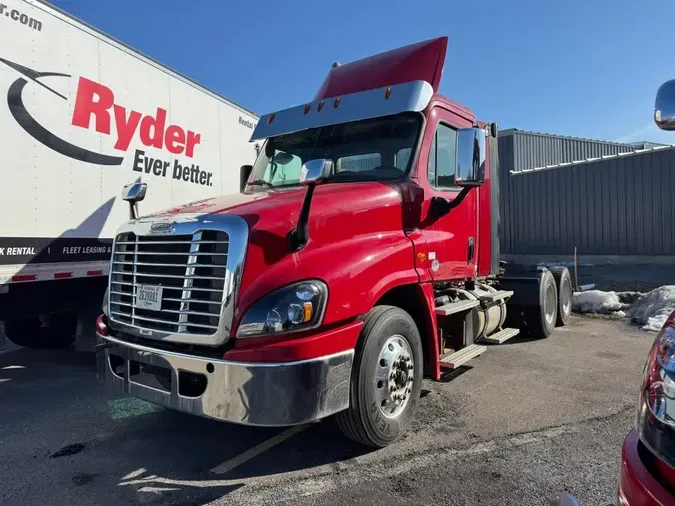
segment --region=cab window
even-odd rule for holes
[[[456,151],[457,131],[448,125],[443,124],[439,124],[435,133],[432,143],[428,161],[428,179],[432,187],[442,190],[459,190],[459,188],[455,183],[454,178],[456,158]]]
[[[354,155],[341,157],[337,159],[337,171],[352,171],[356,172],[372,170],[381,165],[381,157],[379,153],[367,153],[365,154]]]
[[[302,160],[299,156],[278,150],[276,150],[274,156],[270,159],[265,170],[264,179],[276,186],[295,184],[299,183],[300,173],[302,166]]]

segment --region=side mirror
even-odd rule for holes
[[[144,200],[147,190],[147,183],[142,183],[136,182],[124,186],[122,194],[122,199],[129,202],[134,203]]]
[[[147,190],[147,183],[137,182],[124,186],[122,194],[122,199],[129,202],[130,210],[130,219],[133,220],[138,218],[138,214],[137,203],[144,200]]]
[[[489,124],[490,132],[491,137],[496,138],[494,139],[498,138],[498,126],[496,122],[493,122]]]
[[[549,506],[580,506],[580,504],[574,496],[568,493],[562,493],[555,498],[549,501]]]
[[[482,186],[484,180],[486,149],[486,133],[484,129],[480,128],[464,128],[458,130],[456,152],[455,185],[462,187]]]
[[[313,160],[310,160],[303,164],[301,168],[299,181],[301,185],[307,186],[312,185],[317,185],[323,183],[331,174],[333,167],[333,161],[329,159],[317,159]]]
[[[248,180],[252,171],[253,167],[252,165],[244,165],[240,167],[240,193],[244,193],[245,188]]]
[[[661,129],[667,131],[671,131],[675,130],[675,78],[662,84],[658,89],[655,101],[654,120],[657,126]]]

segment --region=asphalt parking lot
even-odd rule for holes
[[[95,379],[94,356],[67,350],[55,352],[19,349],[0,354],[0,504],[110,505],[131,504],[239,504],[249,506],[275,504],[326,505],[345,504],[400,505],[406,504],[489,505],[545,505],[550,497],[563,490],[573,491],[585,506],[614,504],[621,442],[630,429],[642,367],[654,337],[622,322],[574,316],[571,324],[544,341],[513,340],[495,347],[443,383],[425,382],[422,401],[414,426],[400,442],[383,450],[368,452],[342,438],[329,421],[289,431],[240,427],[185,415],[111,393]]]

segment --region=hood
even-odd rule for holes
[[[219,196],[192,202],[172,208],[162,210],[143,217],[146,218],[154,218],[158,219],[169,218],[178,214],[205,214],[227,212],[233,212],[237,214],[235,210],[240,207],[261,200],[266,200],[283,192],[270,191],[250,194],[241,194],[241,193]]]
[[[392,182],[344,182],[320,185],[315,188],[309,216],[309,241],[305,247],[296,251],[289,247],[288,234],[297,224],[306,188],[299,187],[244,194],[227,195],[185,205],[153,215],[156,219],[166,218],[178,220],[183,213],[241,216],[247,223],[249,229],[238,297],[237,308],[242,310],[236,318],[240,318],[255,301],[281,287],[302,279],[320,279],[348,286],[351,278],[365,271],[368,276],[381,276],[383,263],[396,260],[410,270],[414,266],[412,244],[404,232],[405,224],[404,192],[400,184]],[[340,311],[349,311],[349,306],[339,302]],[[329,318],[335,318],[334,311],[327,313]],[[339,266],[333,270],[327,264]]]
[[[307,187],[294,187],[285,189],[262,191],[249,194],[238,193],[210,198],[186,204],[145,216],[145,218],[168,219],[179,214],[236,214],[248,221],[249,227],[278,232],[290,230],[296,226]],[[313,223],[317,223],[330,216],[338,214],[346,216],[380,206],[385,202],[390,204],[401,201],[399,186],[394,183],[382,182],[359,182],[355,183],[334,183],[317,186],[313,195],[310,216],[310,230]]]

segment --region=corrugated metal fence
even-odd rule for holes
[[[543,169],[527,170],[533,161],[524,162],[521,157],[516,169],[515,163],[519,156],[510,157],[504,144],[520,136],[509,136],[499,141],[502,224],[501,253],[522,255],[543,254],[559,255],[572,253],[575,245],[583,255],[675,255],[675,207],[672,202],[675,191],[675,147],[610,157],[606,159]],[[570,150],[568,160],[561,160],[551,156],[553,164],[577,159],[578,151]],[[621,153],[625,145],[609,144],[606,149]],[[524,152],[520,149],[514,149],[513,153]],[[591,156],[606,155],[610,153],[599,153]],[[529,152],[546,151],[530,149]],[[589,158],[584,152],[582,158]]]

